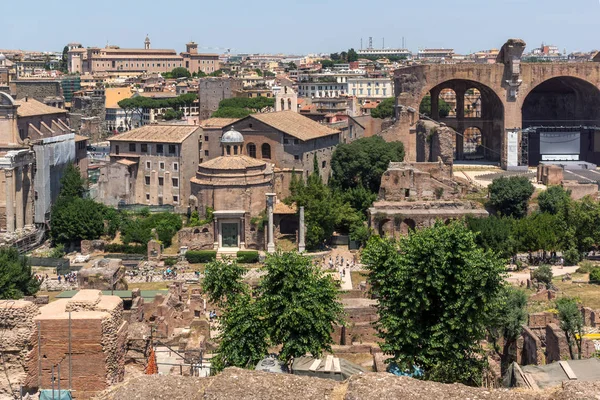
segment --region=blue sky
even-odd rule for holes
[[[369,35],[373,37],[374,47],[380,47],[384,36],[386,47],[400,47],[404,36],[408,48],[414,51],[426,47],[454,48],[460,53],[500,47],[509,36],[526,40],[529,49],[542,43],[554,44],[568,51],[599,49],[600,45],[599,28],[600,0],[377,0],[373,1],[345,0],[266,0],[256,1],[224,0],[216,1],[196,0],[154,1],[126,0],[78,1],[72,0],[50,1],[41,0],[17,1],[4,0],[1,9],[3,25],[0,48],[51,51],[60,51],[66,43],[76,41],[86,46],[104,46],[107,42],[124,47],[142,47],[145,35],[149,34],[154,48],[171,48],[183,52],[186,41],[195,40],[204,51],[222,52],[226,47],[235,52],[280,52],[302,54],[310,52],[331,52],[360,47],[361,36],[366,47]]]

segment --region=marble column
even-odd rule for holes
[[[24,219],[23,184],[23,174],[22,167],[17,167],[15,176],[16,198],[15,204],[16,224],[16,229],[21,231],[24,227]]]
[[[456,159],[461,161],[464,157],[464,137],[463,137],[465,129],[465,98],[466,90],[463,86],[455,89],[456,99],[456,118],[457,122],[456,147]]]
[[[34,193],[32,171],[32,167],[29,165],[24,167],[24,175],[23,179],[24,189],[24,195],[27,197],[24,199],[25,205],[25,228],[32,228],[34,225]]]
[[[434,120],[439,121],[440,117],[439,116],[439,98],[441,90],[439,88],[435,88],[430,91],[430,108],[431,118]]]
[[[299,238],[298,251],[301,253],[305,251],[305,221],[304,210],[304,206],[301,206],[299,212]]]
[[[219,248],[219,237],[218,220],[215,216],[213,223],[214,241],[214,250],[218,250]]]
[[[6,230],[9,232],[14,232],[15,228],[14,221],[15,223],[14,202],[14,169],[5,169],[6,187]]]
[[[273,215],[275,198],[276,194],[274,193],[267,193],[267,202],[268,224],[268,236],[267,253],[275,253],[274,234],[274,228]]]
[[[245,216],[240,217],[240,234],[239,232],[240,238],[240,250],[245,250],[246,248],[246,233],[245,229],[246,227],[245,220]]]

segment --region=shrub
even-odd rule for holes
[[[107,244],[105,247],[105,252],[108,253],[134,254],[140,254],[145,255],[147,252],[147,245],[140,245],[118,244]]]
[[[587,273],[591,273],[594,269],[598,268],[594,263],[588,260],[584,260],[579,263],[579,267],[576,271],[576,273],[584,274]]]
[[[259,255],[258,251],[238,251],[237,254],[237,262],[240,263],[247,263],[245,264],[257,263],[259,260]]]
[[[589,282],[593,284],[600,284],[600,268],[596,267],[590,271],[589,278]]]
[[[202,250],[198,251],[187,251],[185,255],[187,261],[192,264],[205,263],[216,260],[216,256],[217,252],[213,250]]]
[[[65,254],[65,248],[63,244],[58,244],[57,246],[52,249],[49,255],[50,258],[62,258]]]
[[[170,257],[165,259],[164,260],[165,266],[174,266],[177,262],[177,258]]]
[[[539,282],[546,284],[547,287],[551,284],[553,276],[552,268],[548,265],[543,265],[534,270],[532,274],[532,278],[536,279]]]
[[[534,191],[534,187],[526,176],[514,176],[509,178],[503,177],[494,180],[489,187],[489,205],[493,207],[499,213],[504,216],[512,216],[516,218],[524,218],[527,214],[528,206],[528,202]]]

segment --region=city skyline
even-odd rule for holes
[[[495,0],[484,2],[473,0],[457,0],[451,7],[439,0],[424,3],[400,5],[390,0],[379,1],[377,8],[365,8],[362,3],[355,0],[342,1],[292,1],[285,5],[269,0],[251,10],[229,16],[229,10],[240,6],[239,0],[231,0],[199,8],[189,0],[181,0],[178,8],[169,13],[136,0],[125,3],[112,0],[105,1],[103,9],[95,8],[92,16],[81,14],[80,4],[72,0],[65,0],[60,8],[43,3],[33,7],[24,3],[9,3],[5,5],[8,32],[19,30],[20,35],[7,35],[0,44],[0,48],[34,51],[60,51],[68,42],[80,42],[84,47],[114,45],[124,48],[141,48],[146,34],[150,36],[153,48],[172,48],[179,52],[184,51],[186,42],[192,40],[198,43],[200,52],[224,53],[230,48],[232,53],[284,53],[289,54],[328,53],[360,48],[362,37],[364,49],[368,46],[369,37],[373,37],[373,48],[381,48],[385,38],[385,48],[400,48],[404,39],[407,48],[415,53],[420,48],[454,48],[457,53],[465,54],[477,51],[500,47],[508,38],[517,37],[526,41],[528,51],[542,43],[557,45],[561,51],[588,51],[600,48],[600,44],[589,33],[593,31],[595,20],[600,13],[600,5],[594,0],[576,0],[570,3],[548,0],[542,9],[531,0]],[[37,24],[30,24],[31,19],[37,19]],[[181,8],[191,12],[178,12]],[[62,21],[58,28],[56,21]]]

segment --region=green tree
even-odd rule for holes
[[[515,346],[517,340],[521,334],[523,325],[527,320],[527,296],[524,291],[507,284],[503,286],[488,313],[487,329],[495,350],[501,358],[501,365],[502,373],[504,373],[512,362],[516,361]],[[503,348],[501,352],[498,343],[503,338]]]
[[[390,162],[401,162],[404,158],[404,148],[402,142],[387,142],[377,135],[372,137],[362,138],[347,144],[340,144],[333,153],[331,162],[332,176],[330,182],[330,186],[345,190],[358,187],[361,185],[372,193],[378,193],[383,173],[387,170]]]
[[[39,288],[39,282],[33,277],[30,264],[26,257],[21,257],[16,249],[11,247],[2,247],[0,250],[0,300],[15,299],[21,299],[23,296],[35,294]]]
[[[191,76],[190,72],[185,68],[183,67],[176,67],[170,72],[170,76],[174,79],[185,78],[190,78]]]
[[[420,104],[419,113],[430,117],[432,116],[431,109],[431,98],[428,94],[427,96],[425,96]],[[444,118],[448,116],[451,110],[450,105],[441,98],[439,98],[438,103],[438,112],[440,118]]]
[[[309,353],[319,358],[325,350],[331,352],[333,325],[343,323],[343,309],[337,298],[338,290],[332,278],[312,263],[311,259],[294,252],[268,255],[264,267],[266,274],[259,285],[260,302],[265,311],[265,316],[272,345],[281,345],[280,359],[289,362],[292,357],[299,357]]]
[[[576,344],[578,353],[578,358],[581,359],[581,354],[583,335],[583,318],[575,299],[567,297],[562,297],[556,301],[556,306],[558,311],[558,315],[561,330],[565,333],[568,344],[571,359],[576,359],[573,350],[573,344]]]
[[[51,210],[51,224],[50,236],[55,244],[62,244],[69,245],[80,242],[82,240],[98,240],[105,232],[104,218],[103,210],[104,206],[89,199],[59,197]]]
[[[600,268],[598,267],[596,267],[591,270],[589,274],[589,283],[594,284],[600,284]]]
[[[64,46],[61,59],[59,65],[59,70],[64,73],[66,74],[69,72],[68,69],[68,54],[69,50],[68,46]]]
[[[252,368],[268,353],[269,346],[267,322],[263,316],[264,312],[259,301],[253,300],[249,294],[245,292],[228,300],[225,305],[220,322],[221,333],[219,337],[220,343],[211,361],[211,367],[216,373],[227,367]]]
[[[445,382],[460,382],[473,385],[480,385],[485,362],[479,342],[485,337],[488,312],[496,300],[503,281],[504,261],[477,246],[474,233],[470,232],[463,223],[457,222],[446,225],[439,222],[433,227],[419,230],[404,238],[396,245],[393,241],[375,236],[371,237],[361,258],[371,272],[369,279],[379,299],[377,328],[380,336],[385,341],[380,345],[384,353],[392,356],[391,360],[405,370],[412,371],[415,366],[423,369],[425,378]]]
[[[334,64],[335,65],[334,61],[325,59],[323,60],[321,60],[320,63],[323,69],[328,69],[333,68]]]
[[[72,199],[77,197],[82,198],[86,192],[87,181],[81,176],[79,168],[72,163],[69,163],[66,168],[64,172],[63,176],[60,181],[61,187],[59,193],[60,197]]]
[[[296,70],[298,69],[297,65],[293,62],[289,62],[287,65],[287,66],[286,70],[288,71],[292,70]]]
[[[534,188],[528,178],[523,176],[514,176],[509,178],[503,177],[494,180],[489,187],[489,205],[502,215],[507,216],[512,216],[516,218],[524,218],[527,214],[528,206],[528,202],[534,191]]]
[[[506,217],[499,217],[492,215],[487,218],[466,217],[466,221],[467,225],[470,230],[477,233],[476,239],[476,243],[485,250],[490,250],[496,253],[501,257],[506,259],[516,254],[517,250],[517,244],[512,235],[515,222],[514,218]]]
[[[559,211],[563,210],[570,201],[570,190],[565,190],[562,186],[554,185],[556,186],[551,186],[546,190],[539,194],[538,201],[539,207],[541,212],[553,214],[554,215],[559,213]]]
[[[169,109],[163,114],[163,118],[168,121],[176,119],[181,119],[183,116],[183,111],[177,110]]]
[[[353,62],[358,61],[358,57],[359,59],[357,52],[352,48],[348,50],[347,57],[347,61],[349,62]]]
[[[552,283],[553,273],[551,266],[547,265],[541,265],[532,272],[532,278],[537,280],[537,281],[546,285],[546,287],[550,287]]]
[[[252,114],[252,112],[243,108],[223,107],[216,110],[211,116],[213,118],[238,118],[240,119]]]
[[[371,111],[371,117],[376,118],[382,119],[395,117],[395,98],[391,97],[393,98],[388,98],[382,101],[378,104],[376,108]]]
[[[221,307],[225,305],[226,301],[230,301],[235,297],[240,295],[246,292],[246,286],[242,280],[245,273],[245,269],[237,264],[236,260],[228,260],[224,261],[216,260],[206,264],[205,277],[202,283],[203,291],[208,294],[208,299]]]

